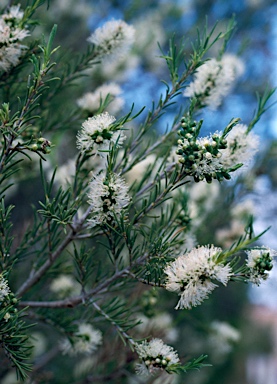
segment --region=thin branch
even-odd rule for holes
[[[31,287],[41,279],[41,278],[48,269],[52,266],[55,261],[60,255],[64,249],[68,246],[74,237],[75,233],[75,231],[71,230],[67,236],[57,249],[52,255],[51,259],[48,259],[36,272],[29,276],[29,277],[22,285],[18,290],[16,294],[19,298],[20,297]]]
[[[18,305],[21,307],[44,308],[71,308],[85,302],[95,295],[104,293],[111,284],[118,279],[128,276],[135,276],[130,274],[132,266],[128,266],[122,270],[117,272],[112,276],[108,279],[106,279],[96,287],[81,295],[74,297],[61,300],[51,301],[19,301]],[[148,254],[144,254],[136,261],[136,265],[142,264],[148,256]],[[152,285],[151,283],[148,285]]]
[[[45,261],[45,262],[36,272],[32,272],[29,277],[21,286],[18,290],[16,294],[19,298],[30,288],[39,281],[44,274],[49,269],[64,250],[75,238],[76,234],[83,229],[85,221],[91,210],[90,206],[80,220],[75,220],[74,226],[72,226],[70,231],[63,241],[59,246],[56,251],[52,253],[51,258]]]
[[[56,308],[71,308],[76,306],[87,301],[92,296],[100,293],[104,293],[107,287],[116,280],[127,275],[130,268],[130,266],[116,273],[110,278],[105,280],[95,288],[81,295],[75,297],[69,298],[63,300],[51,301],[20,301],[18,306],[24,307],[29,306],[27,307],[31,307]]]

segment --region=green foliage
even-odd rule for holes
[[[196,73],[214,54],[212,50],[216,48],[218,61],[222,59],[235,27],[235,20],[231,19],[225,31],[219,33],[217,24],[210,28],[207,24],[188,50],[185,40],[179,42],[177,37],[171,38],[167,50],[159,45],[169,73],[162,82],[165,87],[147,112],[133,103],[129,111],[121,111],[122,116],[106,126],[107,110],[115,100],[112,94],[100,95],[95,115],[76,107],[76,100],[87,88],[87,82],[102,79],[97,74],[106,64],[101,43],[89,46],[82,52],[65,52],[55,44],[59,31],[55,24],[46,40],[44,36],[27,44],[17,65],[0,72],[1,95],[0,198],[0,270],[4,280],[0,286],[0,344],[6,357],[21,381],[33,382],[39,371],[37,381],[53,383],[64,379],[57,371],[61,364],[72,383],[79,382],[75,353],[82,360],[87,352],[91,361],[80,375],[87,382],[99,381],[116,383],[118,378],[124,383],[134,376],[133,364],[137,361],[136,344],[142,339],[166,337],[167,326],[141,329],[143,314],[150,323],[160,313],[172,313],[171,297],[165,290],[170,290],[182,297],[193,286],[192,296],[216,279],[216,270],[229,266],[228,277],[217,279],[225,285],[229,280],[244,282],[253,280],[253,272],[246,260],[246,253],[262,234],[254,235],[252,219],[230,245],[209,258],[201,276],[196,268],[190,282],[185,284],[186,276],[180,276],[179,266],[172,272],[174,289],[169,289],[170,277],[164,270],[181,256],[196,248],[209,233],[205,220],[210,221],[209,212],[217,213],[215,203],[205,207],[211,189],[207,192],[202,201],[196,199],[193,187],[221,183],[221,204],[227,207],[225,183],[243,164],[236,161],[225,166],[220,160],[222,153],[228,153],[230,135],[237,127],[240,119],[234,118],[217,133],[203,139],[200,134],[205,121],[198,117],[205,105],[203,99],[208,93],[181,100],[183,90]],[[206,353],[188,362],[169,365],[163,370],[171,374],[180,374],[205,367]],[[29,28],[39,22],[34,18],[44,0],[34,0],[26,4],[23,17],[18,21],[18,28]],[[269,90],[258,99],[258,108],[244,135],[246,144],[253,127],[268,108],[267,104],[274,91]],[[266,247],[259,247],[261,254],[257,261],[258,279],[265,279],[272,266],[272,253]],[[39,333],[49,336],[44,350],[38,357],[32,349],[30,336],[34,320]],[[87,150],[75,151],[76,134],[86,118],[89,127],[82,126],[93,145]],[[103,344],[97,353],[92,325],[103,335]],[[21,189],[27,184],[33,188],[28,201],[21,199]],[[172,111],[174,115],[161,135],[157,128]],[[187,322],[186,315],[175,315],[180,327]],[[24,206],[32,204],[32,212],[22,215]],[[185,274],[193,265],[188,262],[182,265]],[[122,33],[122,25],[114,38],[117,42]],[[194,217],[191,201],[199,211]],[[86,330],[83,335],[78,329],[82,324]],[[224,225],[233,214],[228,211]],[[154,358],[164,357],[162,349]],[[15,211],[23,217],[16,221]],[[25,172],[27,163],[33,172]],[[221,222],[210,229],[218,230]],[[58,376],[47,377],[50,371]],[[229,188],[234,191],[235,181]]]

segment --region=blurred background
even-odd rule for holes
[[[135,100],[135,111],[146,105],[142,118],[151,107],[152,100],[156,100],[166,89],[160,80],[168,80],[166,64],[159,56],[168,49],[168,40],[174,35],[177,46],[182,41],[190,55],[192,42],[197,38],[197,28],[202,31],[206,22],[210,26],[218,22],[217,30],[223,29],[234,14],[237,24],[236,30],[226,52],[239,55],[245,64],[245,70],[231,94],[217,111],[204,111],[197,117],[205,119],[202,133],[220,130],[234,117],[240,117],[244,124],[250,123],[257,105],[257,94],[277,86],[277,5],[275,0],[177,0],[173,1],[167,0],[50,0],[48,10],[46,4],[36,12],[36,18],[42,22],[33,30],[38,37],[42,33],[48,35],[54,22],[59,25],[55,43],[71,50],[85,51],[87,46],[86,37],[109,19],[123,19],[136,28],[136,42],[126,61],[106,62],[89,73],[89,80],[83,80],[83,91],[92,92],[104,82],[115,82],[119,85],[121,98],[120,113],[127,112]],[[173,326],[177,335],[173,343],[180,355],[194,356],[203,351],[209,355],[209,360],[214,366],[182,377],[177,383],[204,384],[277,384],[277,272],[273,270],[270,279],[261,286],[255,288],[240,284],[230,284],[227,288],[219,289],[201,307],[183,312],[172,311]],[[213,184],[207,187],[199,186],[190,192],[191,199],[190,216],[196,220],[198,225],[194,232],[197,243],[202,244],[210,243],[223,247],[229,247],[243,230],[249,215],[255,215],[254,227],[256,235],[271,226],[261,239],[261,243],[277,250],[277,108],[274,104],[256,125],[255,132],[260,135],[260,153],[252,165],[229,184]],[[63,122],[64,135],[57,140],[66,142],[65,150],[52,155],[52,165],[63,164],[74,140],[68,133],[73,124],[79,129],[78,121],[69,120]],[[206,330],[216,321],[222,325],[222,332],[230,335],[228,343],[211,338],[207,344]],[[177,106],[173,106],[165,117],[158,121],[155,134],[164,132],[174,118]],[[69,99],[57,100],[57,109],[60,105],[63,111],[71,108],[72,95],[67,95]],[[19,199],[19,192],[15,190],[11,201]],[[167,296],[161,299],[166,309]],[[75,102],[82,95],[74,93]],[[277,101],[277,95],[273,95],[271,103]],[[185,99],[181,96],[176,102],[181,103]],[[217,211],[212,210],[216,203]],[[218,54],[214,46],[214,55]],[[80,123],[84,117],[79,116]],[[115,116],[120,112],[114,111]]]

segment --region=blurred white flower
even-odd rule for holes
[[[249,164],[253,158],[257,151],[259,146],[259,137],[251,131],[248,134],[247,131],[248,127],[243,124],[238,124],[227,134],[227,148],[221,151],[222,155],[220,160],[223,167],[227,168],[239,163],[243,163],[244,166]]]
[[[229,248],[234,242],[238,240],[238,239],[244,232],[245,228],[245,224],[240,220],[235,219],[230,222],[230,223],[229,227],[221,228],[217,229],[215,235],[217,241],[225,248]]]
[[[72,295],[80,293],[81,287],[79,283],[74,279],[71,276],[62,274],[56,278],[53,279],[50,285],[50,290],[55,293],[57,293],[59,297],[72,296]]]
[[[145,337],[150,334],[156,337],[160,337],[168,342],[175,342],[178,336],[178,332],[176,328],[174,328],[173,323],[173,318],[167,313],[161,313],[152,317],[148,317],[142,314],[138,315],[137,320],[140,320],[141,323],[136,326],[136,330],[143,336]]]
[[[109,95],[109,102],[105,110],[111,114],[115,114],[119,112],[123,107],[125,102],[123,98],[119,96],[122,92],[121,88],[118,84],[114,83],[110,83],[108,84],[104,84],[100,87],[96,88],[94,92],[89,92],[85,93],[82,97],[77,100],[77,103],[79,107],[92,113],[97,111],[101,105]]]
[[[27,47],[19,43],[26,37],[30,35],[29,31],[25,28],[19,27],[19,23],[22,18],[24,13],[20,9],[20,5],[16,5],[18,6],[13,6],[8,9],[7,13],[3,14],[0,19],[0,70],[7,71],[13,66],[15,66],[18,64],[23,51]]]
[[[79,327],[78,332],[74,335],[73,340],[73,345],[68,339],[64,339],[60,344],[60,347],[63,354],[68,354],[74,356],[80,353],[90,354],[96,350],[98,346],[102,344],[102,335],[101,331],[96,329],[90,324],[83,323],[78,326]]]
[[[20,10],[20,6],[19,4],[10,7],[7,13],[4,13],[1,18],[7,22],[13,22],[14,20],[18,20],[18,21],[22,19],[24,15],[24,12]]]
[[[194,81],[186,88],[183,94],[185,97],[198,98],[198,99],[202,106],[206,106],[212,109],[216,109],[221,104],[224,97],[230,92],[235,80],[244,73],[244,65],[241,59],[234,55],[230,54],[224,54],[221,60],[211,59],[207,61],[197,69],[194,77]]]
[[[97,48],[101,57],[109,56],[109,58],[113,57],[113,58],[126,55],[134,41],[135,35],[135,31],[134,27],[128,24],[122,20],[110,20],[101,27],[97,28],[93,34],[87,39],[90,43],[94,44]]]
[[[146,65],[150,66],[151,69],[157,71],[161,68],[165,68],[165,61],[160,58],[161,53],[158,44],[159,43],[161,47],[166,41],[166,35],[162,20],[162,15],[159,9],[159,12],[151,11],[147,13],[146,12],[134,22],[135,31],[135,35],[134,50],[138,55],[140,59],[146,60]],[[140,54],[143,53],[143,56]]]
[[[234,345],[239,341],[240,337],[240,332],[235,328],[226,322],[217,321],[213,321],[210,326],[210,334],[207,341],[208,345],[211,350],[212,358],[218,362],[222,361],[226,355],[232,351]]]

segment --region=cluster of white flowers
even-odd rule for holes
[[[214,148],[217,144],[214,138],[220,138],[220,133],[216,133],[209,137],[198,138],[195,143],[198,148],[198,158],[196,157],[192,168],[194,172],[193,173],[197,178],[202,179],[206,175],[211,175],[222,170],[222,165],[220,160],[221,156],[221,152],[214,154],[208,150],[210,146]],[[190,146],[192,144],[188,141],[182,142],[182,148]]]
[[[72,277],[68,275],[63,274],[52,280],[50,287],[51,291],[58,294],[58,296],[63,297],[70,295],[71,296],[80,292],[81,288],[80,284]]]
[[[130,198],[128,194],[128,187],[124,180],[118,175],[114,173],[110,173],[107,177],[103,172],[99,175],[95,176],[89,185],[88,202],[92,209],[93,217],[88,220],[91,227],[107,222],[112,223],[114,215],[118,216],[124,208],[126,208],[130,201]]]
[[[217,248],[212,245],[210,247],[206,246],[202,246],[194,249],[184,255],[180,256],[175,260],[167,265],[164,271],[167,276],[166,284],[165,288],[170,291],[178,293],[181,297],[175,309],[189,309],[200,304],[217,286],[217,285],[211,281],[216,280],[226,285],[231,276],[232,272],[231,268],[229,264],[225,265],[217,263],[217,259],[222,250],[221,248]]]
[[[246,251],[247,256],[247,260],[246,264],[249,269],[249,273],[248,280],[252,282],[253,284],[260,285],[262,281],[267,279],[269,275],[268,273],[273,267],[273,258],[277,255],[276,251],[264,246],[263,247],[259,247],[251,249]]]
[[[6,296],[11,292],[9,287],[8,284],[7,280],[1,275],[0,276],[0,305],[1,303]]]
[[[208,338],[208,345],[212,351],[212,355],[218,360],[223,358],[226,354],[230,353],[232,349],[234,344],[238,342],[240,338],[240,332],[235,328],[229,324],[225,322],[217,321],[213,321],[210,326],[210,334]]]
[[[118,95],[122,94],[122,89],[118,84],[114,83],[110,83],[108,84],[104,84],[100,87],[96,88],[94,92],[89,92],[85,93],[82,97],[77,100],[77,103],[80,108],[92,113],[96,112],[99,108],[101,104],[105,101],[108,96],[109,98],[109,102],[106,108],[107,112],[114,114],[121,110],[124,105],[124,99]]]
[[[176,351],[172,347],[167,345],[160,339],[154,337],[150,342],[144,341],[141,343],[136,343],[135,349],[139,357],[143,362],[143,363],[137,366],[137,373],[139,374],[146,375],[151,374],[160,369],[164,369],[168,371],[172,365],[180,364],[180,361]]]
[[[7,13],[1,15],[0,22],[0,70],[7,71],[12,67],[18,65],[22,51],[27,47],[19,43],[26,37],[29,36],[29,31],[19,26],[24,14],[24,12],[20,10],[20,5],[16,5],[9,8]]]
[[[211,59],[207,61],[197,69],[194,80],[185,90],[183,94],[186,97],[197,98],[202,106],[207,106],[211,109],[216,109],[221,104],[223,99],[230,91],[234,82],[244,71],[244,64],[237,56],[230,54],[224,54],[221,60]]]
[[[93,34],[86,40],[96,46],[101,56],[104,57],[108,55],[109,58],[113,57],[114,58],[124,56],[129,50],[134,41],[135,35],[135,31],[134,27],[128,24],[122,20],[110,20],[101,27],[97,28]]]
[[[208,182],[210,182],[214,179],[222,180],[224,178],[230,178],[230,177],[226,169],[224,169],[220,161],[222,154],[220,150],[227,148],[227,141],[224,134],[216,132],[208,137],[198,138],[198,134],[201,128],[202,122],[192,121],[189,115],[181,119],[181,126],[178,132],[180,138],[178,141],[178,148],[176,152],[178,156],[178,160],[183,166],[183,170],[189,175],[193,176],[195,181],[197,182],[204,179]]]
[[[124,139],[125,138],[120,130],[114,130],[112,125],[116,119],[107,112],[88,118],[82,125],[82,129],[77,135],[77,148],[82,151],[95,151],[95,154],[109,149],[110,142],[118,144],[116,145],[121,145]]]
[[[82,353],[89,354],[95,351],[98,347],[98,346],[102,344],[102,335],[101,331],[96,329],[92,325],[85,323],[83,323],[78,325],[78,332],[74,336],[73,344],[67,339],[62,340],[60,344],[60,348],[63,354],[68,354],[72,356]]]
[[[207,137],[200,138],[195,137],[197,130],[197,123],[188,121],[185,117],[181,121],[181,128],[179,131],[180,139],[178,139],[178,148],[175,154],[179,155],[178,161],[184,165],[184,171],[188,174],[194,177],[195,181],[205,180],[210,183],[214,178],[221,180],[224,178],[230,178],[229,172],[233,172],[238,164],[247,165],[253,158],[257,151],[259,143],[259,137],[252,132],[248,132],[248,126],[241,124],[235,125],[226,137],[222,132],[216,132]]]

